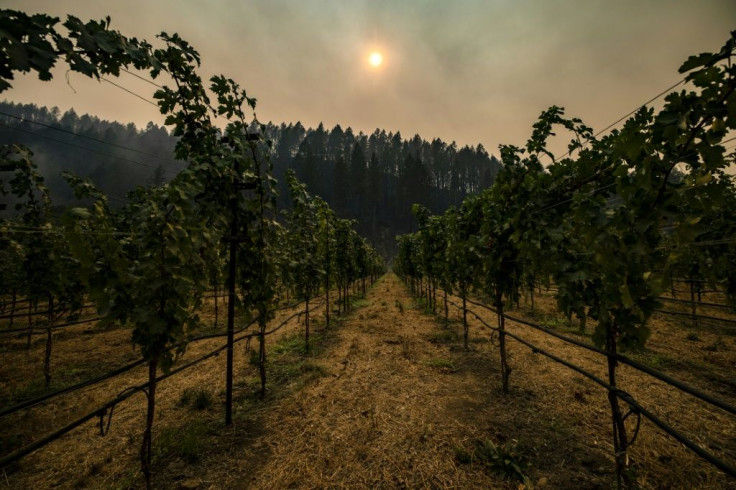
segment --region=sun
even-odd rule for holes
[[[370,65],[376,68],[380,66],[383,62],[383,56],[380,52],[374,51],[369,56],[368,60]]]

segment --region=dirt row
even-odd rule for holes
[[[489,329],[471,319],[471,349],[464,351],[458,310],[451,310],[450,323],[426,313],[396,276],[389,274],[375,284],[351,312],[327,328],[317,319],[314,350],[308,357],[296,347],[302,328],[298,322],[270,341],[269,390],[262,400],[257,393],[257,374],[243,345],[236,350],[236,397],[235,424],[224,428],[222,420],[224,357],[212,359],[161,384],[154,445],[158,448],[154,478],[155,488],[521,488],[610,488],[614,483],[610,412],[605,392],[584,378],[510,341],[511,393],[502,394],[498,354]],[[142,395],[116,408],[111,430],[105,438],[91,423],[32,455],[0,479],[9,488],[138,488],[142,485],[137,458],[145,405]],[[698,332],[698,341],[680,326],[665,321],[653,325],[652,350],[642,354],[644,360],[661,359],[660,369],[734,402],[726,371],[735,358],[733,337],[712,337],[708,331]],[[729,461],[736,455],[734,419],[633,370],[621,369],[621,385],[645,406]],[[644,420],[631,453],[632,465],[643,488],[736,488],[734,483]],[[605,363],[595,355],[520,325],[507,324],[511,331],[602,376]],[[524,309],[513,313],[557,322],[551,297],[539,297],[533,313]],[[91,403],[109,397],[134,380],[128,379],[87,393]],[[213,402],[196,410],[185,393],[208,389]],[[34,420],[51,423],[66,409],[59,407],[37,413]],[[68,403],[81,411],[86,399],[77,397]],[[716,364],[703,361],[703,353],[720,355]],[[710,365],[704,378],[691,366]],[[475,309],[492,326],[495,315]],[[193,356],[212,348],[204,344],[189,352]],[[105,347],[90,344],[91,358]],[[698,349],[719,343],[716,351]]]

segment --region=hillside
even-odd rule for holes
[[[491,185],[500,167],[499,161],[480,145],[459,147],[453,142],[449,144],[437,138],[429,142],[418,135],[406,140],[401,134],[377,130],[369,135],[336,126],[329,131],[320,124],[315,130],[297,124],[266,124],[266,136],[274,143],[271,158],[275,176],[279,181],[280,207],[289,207],[284,174],[289,169],[294,169],[311,193],[323,197],[340,217],[358,220],[356,229],[388,257],[394,254],[395,235],[415,230],[415,223],[410,211],[412,203],[420,203],[437,214],[451,205],[459,205],[465,197]],[[164,128],[151,123],[142,129],[116,122],[103,121],[92,115],[78,115],[72,110],[62,114],[58,109],[3,102],[0,106],[0,144],[20,143],[30,148],[57,205],[66,206],[75,202],[71,190],[61,177],[61,171],[69,170],[83,177],[88,177],[115,201],[124,200],[125,194],[140,185],[160,184],[172,178],[185,164],[172,158],[176,141]]]

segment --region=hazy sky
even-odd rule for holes
[[[222,73],[238,81],[258,101],[257,112],[260,121],[300,122],[315,127],[321,120],[328,129],[338,124],[368,133],[378,127],[410,137],[417,133],[428,140],[436,137],[461,144],[482,144],[493,154],[500,143],[523,144],[540,112],[552,104],[566,107],[568,115],[579,117],[598,130],[680,79],[676,68],[691,54],[719,49],[736,26],[736,0],[425,0],[132,0],[112,2],[80,0],[1,0],[1,7],[64,16],[71,13],[85,20],[112,16],[112,26],[126,35],[147,39],[157,45],[155,35],[162,31],[177,32],[197,48],[203,58],[202,78]],[[0,97],[96,114],[100,117],[143,125],[150,120],[162,124],[158,110],[114,87],[71,73],[67,85],[64,68],[49,83],[21,77]],[[150,98],[152,87],[122,73],[119,83]],[[366,62],[373,49],[383,52],[384,64],[376,70]]]

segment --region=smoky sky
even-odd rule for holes
[[[457,0],[453,1],[389,0],[248,0],[171,0],[111,2],[80,0],[3,0],[2,7],[58,15],[73,14],[85,20],[112,16],[112,27],[129,36],[148,39],[155,45],[158,32],[177,32],[201,53],[203,78],[222,73],[238,81],[258,101],[257,114],[260,121],[297,122],[314,127],[322,121],[328,129],[337,124],[370,134],[375,128],[466,144],[482,144],[494,154],[499,144],[523,144],[540,112],[552,104],[565,107],[568,115],[582,118],[589,125],[598,130],[680,79],[676,69],[689,55],[719,49],[736,26],[736,3],[731,0],[535,0]],[[60,66],[52,82],[40,82],[31,77],[19,77],[2,96],[13,101],[52,106],[144,126],[150,120],[162,125],[163,119],[157,109],[104,82],[91,81]],[[124,73],[117,82],[149,99],[155,89]],[[370,69],[366,58],[372,49],[383,53],[385,62],[379,69]]]

